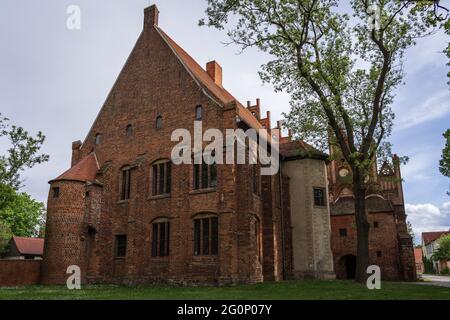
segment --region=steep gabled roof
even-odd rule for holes
[[[19,237],[14,236],[12,240],[14,242],[17,249],[21,255],[43,255],[44,245],[44,239],[39,238],[35,238]]]
[[[201,66],[183,49],[169,36],[159,27],[155,25],[155,28],[177,57],[198,84],[215,98],[216,102],[223,106],[232,102],[236,102],[238,115],[249,127],[256,129],[262,129],[263,127],[247,108],[246,108],[230,93],[222,86],[217,84]]]
[[[425,245],[427,245],[432,242],[438,239],[442,236],[449,234],[450,234],[450,230],[448,231],[429,232],[423,232],[422,234],[422,238]]]
[[[94,151],[80,161],[74,166],[55,179],[49,182],[61,181],[63,180],[70,181],[81,181],[79,182],[93,181],[95,180],[96,174],[99,169],[98,162]]]

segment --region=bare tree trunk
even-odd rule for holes
[[[369,232],[370,226],[367,215],[366,210],[365,195],[366,197],[366,188],[364,184],[363,177],[360,171],[358,169],[354,170],[353,183],[353,190],[355,198],[355,215],[357,230],[357,254],[356,271],[355,280],[358,282],[365,283],[367,278],[367,268],[369,265]]]

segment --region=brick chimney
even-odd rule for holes
[[[144,30],[147,29],[148,29],[156,25],[157,26],[158,25],[159,17],[159,11],[156,5],[153,5],[149,7],[144,9]]]
[[[222,67],[215,61],[209,61],[206,66],[206,70],[209,75],[214,81],[217,85],[222,86]]]

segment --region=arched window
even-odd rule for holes
[[[202,120],[203,114],[203,107],[201,105],[197,105],[199,106],[196,106],[195,111],[195,120]]]
[[[99,145],[101,142],[101,135],[102,134],[98,133],[95,135],[95,145]]]
[[[161,160],[152,164],[152,194],[153,196],[169,194],[171,193],[171,162],[167,160]]]
[[[133,134],[133,128],[131,124],[129,124],[128,126],[127,124],[126,131],[126,136],[129,137]]]
[[[157,218],[152,223],[152,257],[161,257],[169,255],[170,233],[170,223],[168,218]]]
[[[157,116],[156,121],[156,127],[157,129],[161,129],[162,127],[162,116]]]
[[[201,214],[194,217],[194,255],[198,256],[201,255],[218,255],[218,219],[217,215],[213,214]]]

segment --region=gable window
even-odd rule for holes
[[[167,161],[162,162],[158,162],[152,165],[152,195],[154,196],[158,195],[171,194],[171,162]]]
[[[126,136],[129,137],[133,134],[133,128],[131,124],[129,125],[127,125],[126,130]]]
[[[129,168],[127,168],[122,170],[121,189],[121,200],[126,200],[130,199],[131,187],[131,169]]]
[[[193,179],[194,181],[193,186],[194,190],[204,189],[211,188],[215,188],[217,185],[217,165],[215,164],[209,165],[204,162],[201,164],[194,164],[193,175]]]
[[[202,120],[203,114],[203,107],[201,105],[197,105],[199,106],[196,106],[195,111],[195,120]]]
[[[170,224],[168,219],[162,218],[164,219],[159,219],[152,223],[152,228],[153,232],[152,237],[152,257],[156,257],[160,256],[161,257],[169,255],[169,250],[170,228]]]
[[[99,145],[101,142],[101,135],[102,134],[98,133],[95,135],[95,145]]]
[[[158,116],[156,119],[156,127],[157,129],[161,129],[162,127],[162,116]]]
[[[374,228],[379,228],[379,222],[375,221],[373,224]]]
[[[52,187],[53,197],[54,198],[59,198],[60,194],[60,188],[58,187],[54,187],[53,189]]]
[[[218,218],[215,216],[209,216],[201,217],[194,219],[194,255],[198,256],[201,255],[217,255],[218,251]]]
[[[116,245],[115,252],[115,257],[118,258],[123,258],[126,256],[127,242],[127,236],[125,235],[116,235],[115,244]]]
[[[317,206],[325,206],[325,190],[322,188],[314,188],[313,192],[314,194],[314,205]]]
[[[347,229],[343,228],[339,229],[339,235],[342,237],[346,237],[347,235]]]

